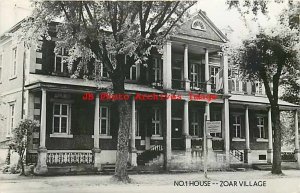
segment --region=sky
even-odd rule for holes
[[[224,3],[228,0],[198,0],[197,4],[191,9],[191,12],[195,12],[200,9],[206,12],[207,16],[211,19],[216,26],[223,31],[230,26],[233,31],[229,38],[232,42],[238,42],[249,34],[249,29],[255,31],[257,27],[257,23],[253,22],[248,23],[249,28],[246,28],[244,23],[241,18],[240,14],[234,9],[228,10],[227,8],[228,6]],[[6,31],[18,22],[31,13],[31,9],[29,0],[0,0],[0,35]],[[271,20],[267,20],[265,16],[259,16],[259,23],[262,25],[274,25],[277,16],[280,12],[284,6],[281,4],[271,3],[269,7],[270,16]],[[282,1],[288,1],[284,0]]]

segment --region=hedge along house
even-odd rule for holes
[[[125,87],[126,93],[131,95],[142,94],[158,95],[163,94],[182,96],[175,101],[170,98],[165,100],[137,100],[131,96],[132,122],[130,138],[130,154],[128,163],[133,166],[161,166],[163,161],[163,154],[167,153],[168,168],[203,169],[203,141],[204,113],[210,121],[221,121],[221,132],[208,134],[207,144],[210,168],[222,168],[234,163],[244,163],[248,164],[272,162],[272,133],[270,105],[261,82],[242,81],[228,66],[227,56],[221,53],[221,45],[228,40],[207,17],[204,12],[200,12],[183,24],[176,34],[169,39],[164,47],[164,54],[154,56],[152,65],[147,68],[143,66],[132,66],[127,73]],[[42,50],[24,49],[22,43],[18,44],[13,38],[3,35],[0,40],[0,66],[1,82],[0,86],[1,100],[5,102],[1,107],[1,111],[7,117],[1,123],[1,141],[10,140],[12,130],[23,116],[40,121],[40,128],[35,128],[27,153],[27,163],[36,163],[35,172],[39,174],[46,173],[54,168],[67,168],[78,167],[85,169],[101,169],[107,164],[114,164],[116,159],[117,140],[116,109],[113,101],[101,100],[100,93],[107,93],[111,83],[105,68],[97,69],[89,69],[88,80],[84,80],[82,71],[77,79],[70,78],[70,73],[64,60],[68,55],[68,50],[62,49],[59,54],[54,54],[56,27],[51,27],[52,40],[43,40]],[[292,156],[300,163],[299,154],[298,119],[297,112],[298,106],[284,101],[279,101],[281,110],[293,111],[295,115],[295,152]],[[97,72],[103,77],[101,82],[96,83],[92,78]],[[209,93],[216,98],[211,101],[201,97]],[[21,24],[17,24],[10,32],[17,31]]]

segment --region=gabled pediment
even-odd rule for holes
[[[206,15],[204,12],[200,11],[195,15],[193,16],[178,28],[176,35],[182,36],[186,36],[199,39],[199,40],[202,39],[214,41],[223,43],[228,41],[227,37],[218,29]]]

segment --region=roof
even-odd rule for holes
[[[65,77],[52,76],[48,75],[30,74],[30,75],[26,81],[25,87],[28,87],[35,84],[40,83],[45,83],[55,85],[67,85],[71,87],[74,86],[89,87],[95,89],[100,89],[104,90],[112,87],[112,83],[109,81],[102,81],[98,83],[94,81],[90,80],[86,80],[73,78]],[[153,88],[149,86],[131,83],[125,83],[125,90],[128,91],[137,91],[141,92],[158,93],[163,93],[163,91]]]
[[[224,43],[228,41],[227,37],[220,31],[206,15],[204,11],[200,11],[195,15],[193,16],[181,25],[177,31],[176,35],[175,36],[184,38],[187,37],[192,38],[196,40],[208,40],[217,42]],[[206,26],[206,30],[202,30],[194,29],[192,28],[192,24],[195,20],[199,20],[203,22]]]
[[[270,105],[269,99],[266,97],[261,96],[245,95],[231,95],[231,96],[229,99],[230,102],[235,103],[242,103],[246,105],[247,104],[256,104],[258,103],[266,105]],[[296,109],[300,107],[300,106],[292,103],[287,102],[282,100],[278,100],[278,103],[280,107],[283,107],[280,109]]]

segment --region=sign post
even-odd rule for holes
[[[204,165],[204,177],[207,178],[207,138],[206,134],[207,136],[206,129],[207,115],[205,112],[204,117],[204,122],[203,137],[203,149]]]

